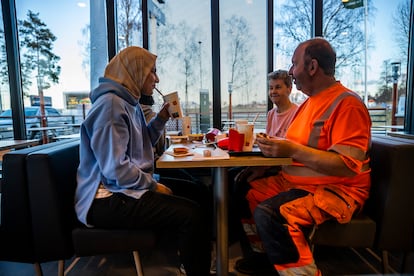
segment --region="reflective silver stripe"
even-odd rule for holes
[[[353,96],[356,97],[356,96],[348,91],[346,91],[339,95],[332,103],[329,107],[322,115],[322,116],[314,121],[312,131],[311,129],[310,135],[308,141],[308,146],[315,148],[317,148],[318,143],[319,141],[322,128],[325,122],[331,115],[334,110],[337,106],[340,101],[349,96]]]
[[[361,161],[363,161],[367,159],[367,156],[365,152],[359,148],[354,147],[346,145],[336,145],[332,147],[328,150],[332,150],[340,154],[345,156],[349,156]]]

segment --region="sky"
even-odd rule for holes
[[[44,0],[40,1],[26,0],[16,0],[17,14],[19,19],[25,18],[28,9],[39,13],[40,18],[58,38],[54,45],[55,53],[61,57],[60,65],[62,69],[60,77],[60,83],[45,92],[46,95],[52,95],[54,106],[61,108],[65,107],[62,92],[77,91],[89,92],[90,88],[90,80],[82,66],[82,47],[78,44],[82,37],[82,30],[89,22],[89,1],[71,0]],[[392,1],[386,0],[375,0],[374,3],[377,9],[376,17],[370,20],[368,31],[375,39],[375,49],[369,52],[368,61],[369,59],[368,80],[376,79],[381,71],[383,60],[398,60],[398,49],[393,42],[393,34],[391,30],[393,26],[392,17],[393,10],[401,0]],[[244,15],[251,25],[256,45],[264,45],[264,40],[266,36],[264,1],[254,0],[225,0],[220,3],[220,18],[226,18],[232,14]],[[170,3],[171,11],[174,16],[170,19],[176,23],[184,19],[194,26],[201,25],[210,26],[210,1],[166,0]],[[207,36],[201,37],[199,41],[203,41],[203,72],[211,71],[211,56],[210,29],[206,30]],[[265,71],[265,60],[258,59],[257,68],[252,68],[260,74],[264,74],[263,82],[257,82],[256,92],[261,94],[266,92]],[[222,65],[222,89],[226,90],[228,78],[228,73]],[[172,77],[167,75],[164,85],[168,86]],[[285,67],[289,66],[290,60],[287,58]],[[266,49],[254,49],[260,53]],[[221,59],[223,63],[226,57],[222,54]],[[205,86],[209,85],[205,76]],[[282,0],[277,0],[276,3],[282,4]],[[36,88],[32,94],[37,94]],[[84,3],[83,7],[80,3]]]
[[[81,62],[82,58],[81,54],[84,49],[80,49],[79,42],[82,38],[82,30],[89,22],[89,2],[84,6],[78,4],[86,1],[66,0],[59,0],[61,1],[49,0],[36,1],[30,0],[16,0],[17,19],[26,19],[27,10],[31,10],[39,14],[39,18],[48,26],[54,35],[58,38],[54,44],[54,48],[55,54],[61,57],[59,64],[62,69],[60,77],[59,84],[45,91],[45,96],[53,96],[53,105],[58,108],[64,108],[64,101],[62,92],[77,91],[90,91],[90,81],[88,76],[82,66]],[[36,88],[32,88],[33,94],[37,94]]]

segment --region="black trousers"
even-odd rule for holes
[[[195,201],[176,195],[169,195],[148,191],[139,199],[132,198],[120,193],[116,193],[107,198],[99,199],[95,199],[88,213],[88,222],[97,227],[107,228],[150,229],[160,233],[164,233],[175,238],[177,242],[180,255],[180,259],[185,268],[187,275],[209,275],[211,259],[211,245],[210,240],[211,224],[209,218],[206,218],[206,212],[200,204]],[[180,180],[171,180],[174,184],[173,186],[180,184],[175,182]],[[168,183],[159,181],[169,187]],[[183,189],[186,184],[182,184],[181,189]]]

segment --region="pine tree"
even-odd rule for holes
[[[23,53],[21,57],[22,75],[23,83],[27,83],[32,75],[35,74],[37,84],[38,94],[40,99],[41,119],[42,126],[46,126],[47,123],[44,108],[44,96],[43,91],[51,87],[51,83],[58,83],[61,70],[61,68],[58,64],[60,57],[53,53],[53,44],[56,39],[56,37],[39,18],[39,13],[35,13],[29,10],[27,14],[27,20],[19,20],[19,33],[21,52]],[[24,89],[27,85],[23,85]]]

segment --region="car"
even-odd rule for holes
[[[3,111],[0,115],[0,139],[9,139],[13,137],[13,130],[12,113],[10,109]],[[39,106],[33,106],[29,107],[24,107],[26,128],[29,136],[29,129],[35,127],[41,127],[41,112]],[[55,108],[47,106],[45,109],[45,114],[47,121],[48,126],[53,126],[71,123],[71,118],[67,116],[64,116]]]

